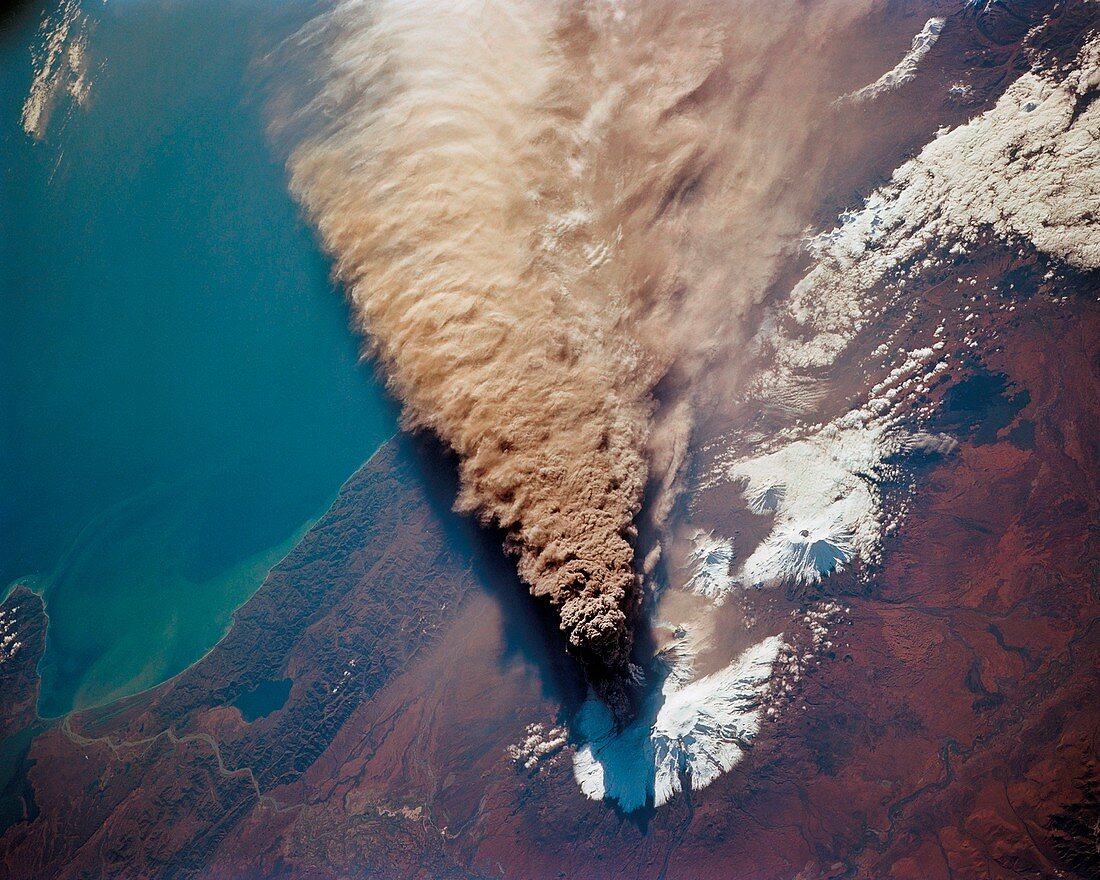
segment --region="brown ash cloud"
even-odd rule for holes
[[[785,5],[738,2],[555,3],[531,1],[444,4],[415,2],[340,3],[298,35],[297,48],[314,55],[320,85],[305,105],[282,110],[272,127],[293,141],[289,162],[291,186],[333,256],[359,328],[401,402],[405,427],[432,431],[458,453],[461,483],[457,507],[503,529],[523,581],[557,608],[570,647],[608,700],[619,705],[643,592],[643,557],[655,559],[654,547],[639,546],[639,526],[660,526],[676,495],[708,363],[734,362],[747,333],[741,327],[806,224],[826,162],[825,131],[831,102],[846,84],[830,85],[847,58],[843,36],[866,17],[867,4],[838,0],[807,5],[797,17]]]

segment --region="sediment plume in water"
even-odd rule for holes
[[[361,330],[403,406],[405,426],[435,432],[460,458],[459,508],[503,529],[524,583],[555,606],[570,649],[584,664],[597,691],[620,710],[645,573],[638,559],[656,556],[638,543],[639,524],[659,524],[672,506],[690,435],[702,368],[743,341],[740,325],[803,229],[824,166],[821,119],[836,96],[829,73],[848,56],[842,34],[865,16],[867,4],[845,0],[807,4],[794,16],[782,3],[649,1],[638,4],[523,1],[447,2],[340,3],[302,30],[293,45],[314,60],[316,92],[293,108],[277,104],[273,132],[288,139],[291,186],[330,251]]]

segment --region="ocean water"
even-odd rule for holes
[[[330,268],[286,191],[284,171],[265,138],[262,82],[255,61],[306,12],[306,5],[166,0],[150,3],[85,1],[94,25],[87,43],[93,82],[84,107],[60,101],[40,142],[23,132],[19,117],[33,74],[30,50],[44,5],[31,4],[5,14],[0,30],[0,586],[23,579],[43,591],[50,619],[39,710],[48,717],[140,690],[175,674],[210,648],[269,569],[329,503],[339,486],[396,428],[396,412],[368,365],[361,364],[343,301],[329,280]]]

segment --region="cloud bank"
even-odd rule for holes
[[[54,12],[43,17],[39,30],[39,41],[32,49],[33,79],[21,112],[21,124],[26,134],[39,141],[44,138],[56,104],[66,92],[76,105],[84,105],[90,93],[92,73],[89,69],[87,54],[88,37],[95,24],[83,11],[79,0],[64,0]]]
[[[746,385],[749,399],[785,403],[798,420],[755,442],[750,452],[740,443],[717,455],[717,467],[704,486],[730,482],[743,485],[747,506],[755,513],[774,517],[771,533],[725,578],[697,571],[691,585],[703,595],[721,595],[746,586],[795,586],[813,583],[855,561],[876,562],[883,536],[898,524],[882,502],[879,485],[897,474],[896,456],[915,450],[949,455],[955,443],[950,437],[910,433],[916,402],[939,373],[949,368],[951,356],[942,324],[931,346],[897,352],[892,361],[879,350],[846,368],[850,379],[863,374],[869,386],[865,400],[842,414],[823,418],[813,392],[828,385],[831,368],[883,325],[885,310],[918,312],[921,275],[992,235],[1009,245],[1024,242],[1078,269],[1100,269],[1100,104],[1100,40],[1092,39],[1066,69],[1035,67],[1008,87],[992,108],[955,129],[943,130],[858,209],[842,213],[839,226],[809,238],[808,247],[816,262],[785,298],[781,298],[754,341],[761,366]]]

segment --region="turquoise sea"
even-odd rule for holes
[[[50,618],[40,711],[49,717],[140,690],[176,673],[211,648],[269,568],[327,506],[340,485],[396,428],[396,412],[368,365],[361,364],[344,303],[329,279],[330,268],[286,191],[283,168],[265,140],[262,80],[255,74],[255,59],[294,26],[303,4],[180,1],[88,3],[91,89],[83,107],[60,102],[40,142],[24,134],[19,117],[33,74],[30,51],[44,7],[33,3],[5,16],[0,31],[0,587],[21,579],[44,593]]]

